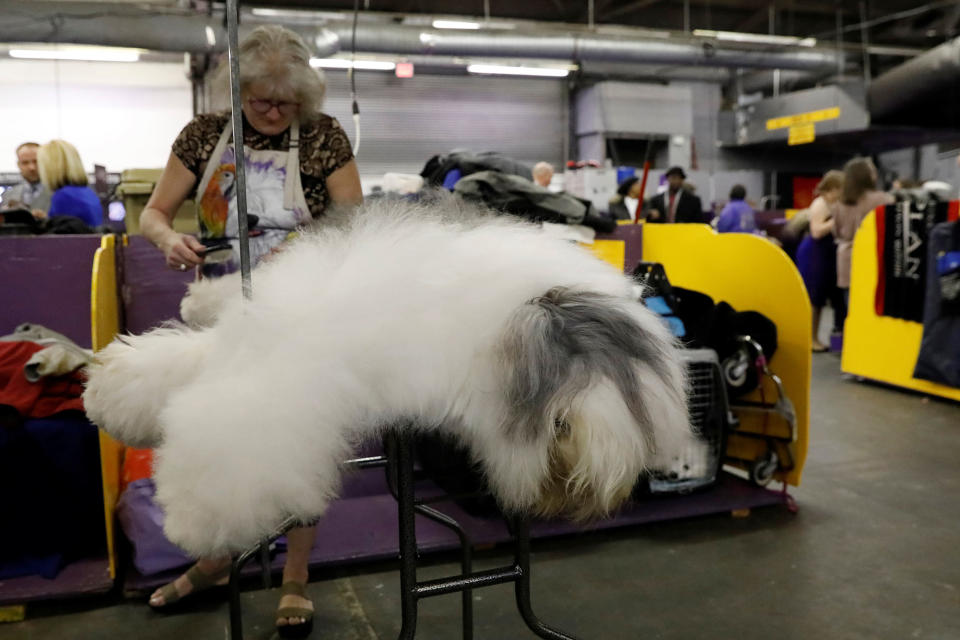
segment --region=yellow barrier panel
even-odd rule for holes
[[[804,284],[794,264],[783,251],[768,241],[754,235],[737,233],[717,234],[706,225],[686,224],[657,224],[645,226],[643,234],[643,260],[662,263],[672,284],[709,294],[715,302],[726,301],[739,311],[753,310],[764,314],[778,326],[778,349],[770,364],[771,370],[782,378],[786,394],[794,404],[797,418],[797,439],[792,449],[794,469],[774,476],[793,485],[799,484],[808,446],[811,363],[811,308]],[[741,431],[787,437],[790,429],[780,416],[740,412]],[[767,445],[763,440],[732,434],[727,450],[728,455],[747,460],[756,460],[766,451]],[[765,384],[744,399],[771,402],[775,397],[774,386]]]
[[[117,265],[116,240],[114,236],[103,236],[101,246],[94,254],[91,293],[91,316],[92,348],[96,352],[109,344],[119,330],[119,307],[117,279]],[[117,567],[114,512],[119,493],[122,460],[124,447],[100,429],[99,436],[102,481],[110,578],[115,580]]]
[[[853,247],[849,311],[844,330],[844,341],[841,365],[843,372],[925,393],[960,401],[960,389],[914,378],[913,373],[922,338],[922,324],[876,314],[874,302],[878,276],[877,242],[875,213],[871,212],[864,220],[856,234]]]
[[[624,240],[596,240],[592,245],[585,245],[599,258],[607,262],[615,267],[620,271],[624,271],[626,249]]]

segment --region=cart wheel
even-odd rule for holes
[[[777,469],[779,465],[779,459],[775,451],[769,451],[753,462],[750,468],[749,475],[751,481],[757,485],[762,487],[768,485],[773,478],[773,474]]]

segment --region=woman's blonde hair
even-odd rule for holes
[[[294,101],[300,103],[299,116],[301,121],[308,121],[319,116],[326,88],[323,72],[310,66],[311,53],[301,37],[290,29],[277,25],[261,25],[252,30],[239,46],[239,86],[242,93],[254,84],[262,84],[268,88],[269,96],[261,96],[265,98]],[[225,56],[217,72],[217,85],[229,104],[230,86],[229,61]]]
[[[839,170],[829,170],[822,178],[815,188],[814,193],[818,195],[837,189],[842,189],[844,184],[844,173]]]
[[[71,144],[63,140],[55,139],[39,147],[37,158],[38,162],[38,170],[42,183],[52,192],[66,185],[87,186],[89,182],[77,149]]]

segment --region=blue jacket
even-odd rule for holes
[[[48,216],[52,217],[68,215],[78,217],[91,227],[96,227],[103,224],[103,212],[101,203],[99,198],[93,190],[87,186],[65,185],[54,192],[52,196]]]
[[[718,223],[716,228],[719,233],[736,232],[747,233],[757,233],[754,210],[744,200],[731,200],[724,208],[719,216]]]

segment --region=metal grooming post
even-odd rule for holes
[[[471,544],[465,532],[456,520],[425,505],[424,503],[449,499],[451,495],[420,501],[414,494],[413,443],[410,437],[391,431],[384,440],[386,455],[346,461],[345,465],[359,468],[386,467],[388,485],[398,503],[402,625],[398,640],[411,640],[415,637],[419,599],[460,591],[463,596],[462,624],[464,640],[471,640],[473,636],[472,589],[510,582],[515,582],[515,598],[518,610],[529,629],[538,637],[553,640],[576,640],[569,636],[546,625],[534,614],[530,601],[530,558],[529,521],[524,518],[510,519],[510,528],[515,540],[514,563],[505,567],[474,573],[472,569]],[[455,531],[462,546],[461,575],[421,582],[417,582],[417,549],[415,531],[415,516],[417,512]],[[234,558],[230,578],[230,640],[243,640],[240,597],[240,573],[243,567],[258,551],[301,523],[293,518],[287,518],[269,538]]]
[[[237,214],[240,255],[240,263],[243,297],[250,300],[252,294],[251,269],[249,250],[249,235],[247,211],[243,125],[242,120],[242,108],[239,83],[239,49],[238,36],[239,14],[239,0],[227,0],[226,8],[231,94],[233,139],[234,143],[236,176]]]

